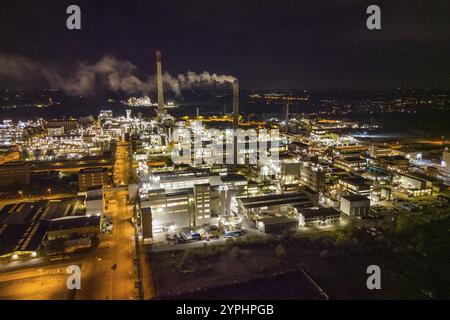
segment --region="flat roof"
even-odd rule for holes
[[[177,196],[182,195],[188,195],[192,193],[193,192],[193,188],[184,188],[182,189],[170,190],[166,192],[165,192],[167,197]],[[164,188],[163,190],[165,190]]]
[[[211,184],[209,183],[201,183],[200,184],[196,184],[193,186],[199,187],[197,186],[204,187],[211,187]]]
[[[91,173],[104,172],[108,170],[106,167],[97,167],[93,168],[85,168],[80,170],[79,173]]]
[[[405,160],[410,161],[407,158],[401,155],[391,155],[389,156],[382,156],[378,157],[378,159],[387,160]]]
[[[221,180],[224,182],[241,181],[247,181],[247,180],[244,175],[238,174],[226,174],[228,175],[221,176]]]
[[[36,251],[40,245],[42,240],[44,237],[47,230],[48,222],[39,220],[30,223],[22,224],[12,224],[8,225],[6,224],[0,225],[0,256],[19,251]]]
[[[208,172],[206,173],[186,174],[163,174],[165,175],[154,174],[155,176],[159,176],[160,178],[161,183],[172,182],[182,181],[186,181],[204,178],[217,177],[219,177],[219,173],[214,173]]]
[[[297,204],[311,202],[311,200],[306,193],[303,192],[299,193],[293,193],[277,194],[273,194],[261,196],[247,197],[238,198],[238,202],[239,200],[245,208],[256,208],[260,207],[277,205],[290,204]]]
[[[348,195],[340,197],[343,198],[347,200],[352,202],[355,201],[369,201],[371,200],[367,197],[362,195]]]
[[[42,209],[45,205],[45,202],[41,201],[35,202],[22,202],[5,206],[0,212],[0,224],[13,224],[28,223],[33,221],[39,218],[42,213]]]
[[[338,211],[333,208],[320,208],[316,209],[302,209],[301,208],[300,213],[305,219],[320,218],[325,218],[333,216],[339,216],[340,214]]]
[[[42,219],[49,220],[55,219],[66,216],[81,216],[85,215],[86,211],[84,205],[84,201],[83,197],[75,197],[59,200],[50,200],[47,204],[48,210],[45,215],[46,216],[41,217]]]
[[[91,200],[102,200],[103,198],[103,192],[99,193],[95,192],[97,193],[91,192],[87,192],[86,195],[86,201]]]
[[[345,182],[353,185],[362,186],[369,186],[371,183],[371,181],[362,177],[354,176],[344,176],[339,178],[339,180],[341,180]]]
[[[357,162],[366,161],[363,158],[359,157],[347,157],[342,159],[340,158],[333,159],[336,161],[351,162]]]
[[[46,200],[40,200],[32,202],[20,202],[4,206],[0,211],[0,224],[12,224],[29,223],[36,220],[50,220],[66,216],[80,216],[85,215],[85,208],[83,204],[83,197],[71,197],[67,198]]]
[[[56,231],[69,229],[76,228],[80,228],[94,226],[99,226],[100,222],[100,216],[72,216],[70,217],[64,217],[50,221],[49,224],[48,231]]]
[[[204,174],[210,174],[212,173],[210,169],[198,168],[190,168],[188,169],[181,169],[162,171],[154,171],[153,170],[152,175],[157,176],[192,176]]]
[[[272,216],[268,217],[264,217],[257,220],[259,222],[265,223],[263,224],[265,225],[274,225],[288,223],[298,223],[298,220],[293,218],[290,218],[286,216]]]
[[[47,231],[49,223],[55,219],[59,219],[65,217],[78,217],[85,216],[86,211],[83,202],[83,197],[71,197],[69,198],[20,202],[6,205],[0,211],[0,256],[19,251],[36,251]]]
[[[436,182],[438,180],[435,178],[422,173],[416,172],[409,172],[407,173],[403,173],[399,175],[415,179],[432,182]]]

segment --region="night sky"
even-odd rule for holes
[[[59,68],[69,67],[77,61],[95,62],[107,55],[130,61],[138,67],[138,76],[144,77],[155,73],[154,49],[162,49],[163,68],[173,74],[206,70],[220,74],[230,74],[239,78],[241,87],[250,89],[287,88],[330,89],[341,88],[358,89],[410,87],[423,88],[450,88],[450,2],[445,0],[375,1],[334,0],[330,1],[270,0],[161,0],[94,1],[64,0],[46,1],[2,0],[0,6],[0,55],[19,56]],[[82,13],[82,31],[69,31],[66,27],[66,7],[70,4],[80,5]],[[370,31],[366,28],[366,7],[371,4],[380,5],[382,12],[382,30]],[[12,83],[5,74],[0,74],[0,87],[9,87]]]

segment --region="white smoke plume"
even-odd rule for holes
[[[217,85],[222,85],[226,83],[232,83],[236,78],[230,75],[218,75],[214,73],[212,74],[206,71],[198,74],[189,70],[186,75],[180,74],[176,77],[171,76],[168,72],[164,73],[163,78],[163,82],[168,85],[173,92],[179,94],[182,89],[191,89],[195,87],[204,86]]]
[[[137,75],[137,67],[131,62],[117,59],[111,56],[105,56],[97,62],[92,64],[82,63],[76,63],[76,67],[69,72],[65,72],[58,70],[54,67],[47,65],[18,56],[9,56],[0,54],[0,78],[4,78],[18,82],[30,82],[37,79],[43,79],[50,87],[64,90],[67,93],[73,95],[86,95],[90,93],[98,87],[105,87],[115,92],[120,91],[130,94],[133,93],[148,93],[156,90],[156,76],[151,76],[144,80],[140,79]],[[178,95],[184,89],[191,89],[197,87],[216,85],[222,85],[236,80],[233,76],[212,74],[206,71],[198,74],[194,72],[190,71],[185,74],[181,74],[173,76],[166,72],[163,75],[164,90],[169,90]]]

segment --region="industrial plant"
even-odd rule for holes
[[[146,300],[149,304],[162,305],[168,315],[209,317],[219,313],[218,300],[225,315],[280,315],[284,307],[278,300],[428,300],[449,298],[450,169],[448,63],[448,35],[436,26],[448,26],[447,6],[439,4],[423,19],[410,12],[431,10],[429,2],[404,9],[407,18],[393,10],[395,3],[374,5],[334,4],[322,15],[319,4],[240,2],[230,6],[208,1],[191,4],[169,1],[161,2],[114,4],[105,9],[97,4],[74,4],[61,13],[68,21],[55,31],[62,20],[56,5],[31,14],[25,5],[1,4],[0,21],[13,25],[0,32],[5,49],[0,49],[0,300]],[[378,10],[384,13],[376,24]],[[304,311],[294,304],[295,312]]]

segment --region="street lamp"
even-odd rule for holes
[[[51,194],[51,188],[48,188],[47,190],[49,194],[50,196]]]

